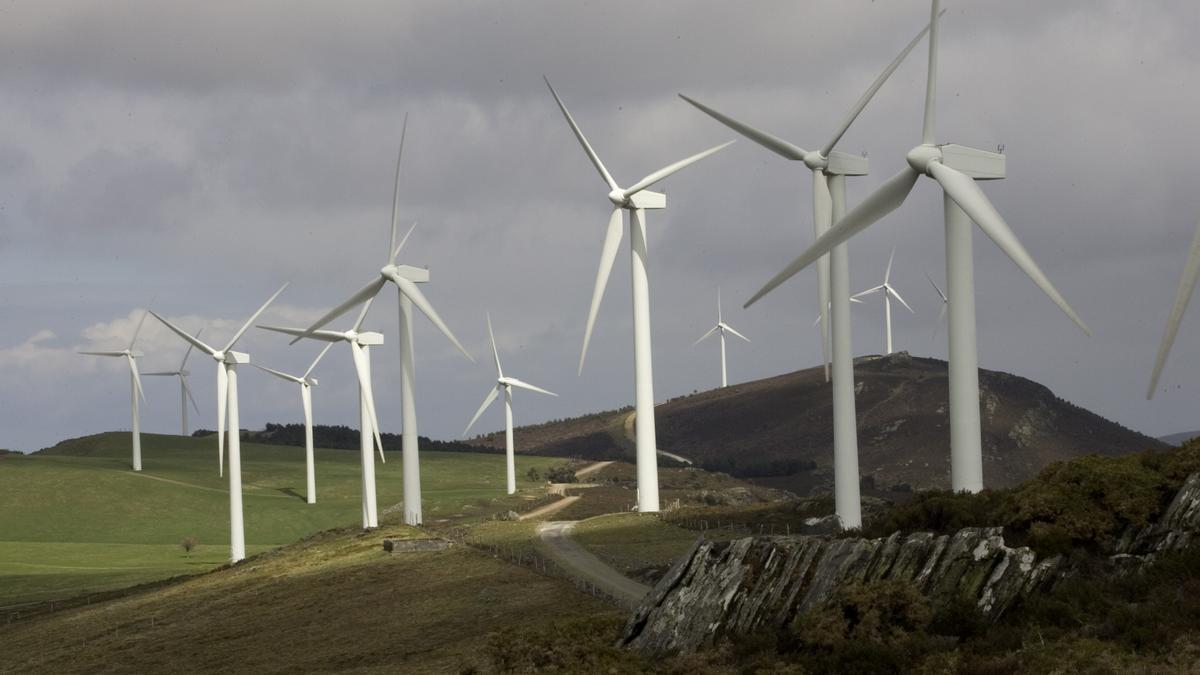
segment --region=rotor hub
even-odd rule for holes
[[[828,159],[819,152],[815,151],[810,151],[805,154],[803,158],[803,162],[810,170],[814,170],[827,168],[828,164]]]
[[[615,206],[622,207],[626,206],[628,203],[628,199],[620,189],[614,189],[608,194],[608,198]]]
[[[942,160],[942,152],[938,146],[930,144],[923,144],[914,148],[907,153],[906,158],[909,165],[916,171],[920,173],[927,174],[929,165],[933,162]]]

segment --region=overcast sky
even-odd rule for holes
[[[422,317],[416,328],[419,432],[439,438],[457,437],[493,381],[483,315],[492,314],[506,372],[557,392],[560,398],[516,394],[516,421],[528,423],[633,403],[628,238],[619,256],[582,378],[574,373],[609,205],[606,188],[570,133],[540,77],[548,74],[617,181],[628,186],[647,172],[735,136],[676,97],[680,91],[809,149],[820,147],[865,87],[929,18],[924,0],[760,2],[551,2],[302,3],[12,2],[0,11],[0,446],[30,451],[72,436],[129,427],[128,380],[121,361],[75,355],[77,349],[123,349],[146,303],[219,344],[283,281],[292,282],[266,320],[302,325],[374,277],[386,256],[395,157],[404,113],[410,114],[400,197],[403,222],[420,221],[400,261],[431,268],[426,294],[479,362],[471,365]],[[982,186],[1037,261],[1096,334],[1088,339],[981,233],[975,237],[980,366],[1036,379],[1066,399],[1153,436],[1195,428],[1200,390],[1200,309],[1187,317],[1155,401],[1144,400],[1154,355],[1200,211],[1193,158],[1200,155],[1200,5],[1192,1],[956,2],[944,16],[938,106],[938,140],[989,149],[1005,144],[1009,178]],[[648,215],[656,397],[660,400],[719,384],[717,344],[689,345],[715,322],[716,287],[724,292],[726,320],[754,341],[728,345],[731,381],[755,379],[819,364],[815,271],[804,272],[747,311],[739,305],[812,240],[809,172],[745,140],[663,182],[669,208]],[[941,194],[923,180],[903,207],[851,242],[851,284],[857,291],[880,283],[890,249],[897,247],[893,282],[917,312],[895,312],[896,348],[944,359],[945,330],[932,337],[941,302],[923,275],[945,279]],[[839,150],[870,153],[871,176],[848,180],[851,206],[903,166],[905,151],[919,143],[926,57],[923,42],[844,137]],[[387,288],[366,323],[387,336],[373,358],[380,422],[387,431],[400,430],[395,292]],[[302,419],[294,387],[248,368],[241,379],[242,426]],[[339,345],[318,368],[317,422],[357,424],[350,354]],[[320,347],[253,330],[238,344],[257,363],[301,373]],[[145,378],[144,431],[178,432],[178,387],[164,378]],[[184,344],[150,319],[139,340],[142,371],[174,368]],[[883,350],[883,306],[874,301],[854,310],[855,353]],[[189,364],[201,411],[192,424],[215,428],[214,365],[194,354]],[[502,426],[499,408],[484,416],[477,432]]]

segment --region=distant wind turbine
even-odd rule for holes
[[[191,391],[187,383],[187,377],[191,374],[186,369],[186,363],[194,346],[190,343],[178,368],[173,371],[166,371],[143,373],[144,376],[173,376],[178,378],[180,386],[181,404],[181,436],[189,436],[188,412],[187,408],[189,400],[198,415],[199,411]],[[202,330],[195,333],[194,337],[198,338]]]
[[[1200,275],[1200,229],[1199,227],[1190,247],[1189,253],[1172,308],[1167,321],[1164,333],[1157,355],[1150,383],[1147,392],[1147,400],[1152,399],[1163,369],[1178,332],[1182,320]]]
[[[223,472],[226,420],[229,428],[229,473],[231,561],[235,563],[245,558],[245,546],[240,449],[240,428],[237,377],[237,365],[251,363],[247,353],[233,351],[233,347],[254,322],[287,287],[286,282],[244,323],[225,346],[218,350],[199,340],[152,311],[150,313],[180,337],[213,358],[217,366],[217,396],[219,471]]]
[[[360,417],[360,450],[362,470],[362,507],[363,529],[378,528],[378,519],[372,438],[377,446],[381,462],[386,462],[384,455],[371,382],[370,360],[368,347],[382,345],[385,337],[379,332],[359,331],[373,300],[368,298],[353,325],[348,331],[317,330],[259,325],[261,329],[332,343],[345,342],[349,344],[359,387]]]
[[[430,282],[429,269],[396,264],[397,256],[415,227],[415,222],[400,242],[396,245],[400,170],[406,127],[406,116],[397,160],[391,224],[391,237],[384,266],[378,271],[378,277],[367,284],[344,302],[329,311],[306,329],[306,333],[316,330],[376,295],[389,281],[396,286],[399,305],[399,324],[398,339],[401,358],[401,405],[404,520],[407,525],[420,525],[423,520],[417,422],[415,400],[415,375],[413,339],[413,306],[420,310],[469,361],[474,362],[474,358],[464,348],[419,289],[417,284]]]
[[[932,339],[935,340],[938,332],[946,317],[948,304],[948,300],[945,294],[942,290],[926,272],[925,276],[939,296],[942,302],[937,321],[933,332]]]
[[[621,188],[598,157],[549,81],[545,78],[550,91],[576,138],[610,190],[606,196],[613,206],[602,247],[601,256],[585,330],[579,365],[581,373],[598,311],[622,238],[624,211],[629,211],[634,336],[637,491],[638,511],[643,513],[660,511],[654,408],[648,273],[646,264],[647,252],[646,210],[663,209],[666,205],[665,195],[647,189],[684,168],[728,146],[732,141],[714,147],[653,172],[627,188]]]
[[[1054,303],[1089,336],[1090,330],[1051,283],[975,181],[1005,177],[1005,155],[952,144],[936,144],[935,115],[939,0],[932,0],[931,30],[922,142],[906,154],[907,166],[834,224],[832,228],[755,293],[746,304],[750,305],[840,244],[901,206],[921,176],[934,179],[942,190],[946,224],[946,245],[950,335],[949,391],[951,442],[951,484],[954,491],[978,492],[983,489],[982,458],[971,231],[973,220]]]
[[[885,320],[885,344],[886,350],[885,354],[889,355],[893,353],[893,337],[891,315],[891,301],[893,297],[912,313],[912,309],[890,282],[890,274],[894,258],[895,248],[893,248],[886,268],[883,283],[854,295],[852,299],[860,299],[880,291],[884,298]]]
[[[145,356],[143,352],[134,349],[135,342],[149,310],[143,312],[132,338],[127,348],[121,351],[80,351],[79,354],[112,357],[125,357],[130,374],[132,426],[132,469],[137,472],[142,470],[139,399],[145,400],[135,359]]]
[[[512,402],[512,388],[516,387],[556,397],[557,394],[512,377],[508,377],[503,374],[489,314],[487,322],[497,375],[496,384],[492,387],[479,408],[462,432],[464,436],[492,402],[503,392],[505,407],[506,461],[507,493],[513,495],[516,491],[515,453],[514,448]]]
[[[727,387],[726,349],[725,340],[725,333],[727,332],[747,342],[751,341],[746,337],[724,322],[722,316],[720,289],[718,287],[717,296],[717,324],[692,344],[695,346],[707,338],[715,333],[718,334],[720,343],[721,383],[722,388]]]
[[[328,342],[302,376],[291,375],[256,364],[250,364],[257,368],[284,380],[298,384],[300,391],[305,424],[306,489],[306,500],[308,504],[316,504],[316,496],[314,454],[314,443],[312,421],[312,410],[311,387],[318,385],[318,380],[310,375],[328,350],[333,346],[334,342]]]

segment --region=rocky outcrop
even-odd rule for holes
[[[856,582],[899,580],[911,582],[933,599],[965,595],[974,598],[985,615],[994,618],[1011,606],[1016,599],[1038,588],[1054,576],[1061,559],[1039,560],[1031,549],[1005,546],[1000,528],[967,528],[953,535],[938,536],[931,533],[896,534],[880,539],[837,539],[823,536],[755,537],[723,542],[701,541],[667,573],[631,619],[621,640],[624,645],[651,655],[693,651],[722,637],[784,627],[798,614],[828,599],[837,587]]]
[[[627,625],[620,644],[653,656],[693,651],[724,637],[786,627],[799,613],[818,606],[843,585],[892,579],[911,583],[934,602],[961,596],[971,597],[985,617],[995,620],[1026,595],[1047,587],[1070,572],[1059,556],[1041,559],[1031,549],[1006,547],[1001,528],[966,528],[954,534],[938,536],[927,532],[873,539],[814,536],[754,537],[722,542],[700,541],[670,569],[645,599]],[[1200,472],[1189,477],[1156,523],[1127,531],[1116,544],[1112,559],[1118,571],[1133,572],[1163,553],[1182,550],[1200,541]]]

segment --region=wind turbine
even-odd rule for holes
[[[1158,351],[1152,376],[1147,392],[1147,400],[1152,399],[1167,358],[1175,340],[1182,320],[1200,275],[1200,229],[1199,227],[1190,248],[1189,254],[1176,296],[1166,325],[1164,335]]]
[[[889,355],[893,353],[893,344],[891,314],[891,301],[893,297],[912,313],[912,309],[890,282],[890,275],[895,251],[893,247],[886,269],[883,283],[852,296],[859,299],[878,292],[882,292],[884,299],[886,335],[886,350],[885,354]]]
[[[314,446],[312,422],[312,410],[311,387],[318,385],[318,380],[310,375],[328,350],[333,346],[333,342],[328,342],[302,376],[294,376],[256,364],[251,364],[257,368],[282,379],[299,385],[305,422],[306,488],[306,500],[308,504],[316,504],[316,497],[314,457]]]
[[[139,399],[145,400],[135,359],[143,357],[144,353],[133,348],[148,311],[148,308],[143,314],[136,328],[133,336],[127,348],[121,351],[80,351],[79,354],[112,357],[122,357],[126,360],[130,374],[132,425],[132,469],[137,472],[142,470],[140,434],[140,422]]]
[[[666,208],[666,195],[646,189],[684,168],[730,145],[732,141],[724,143],[650,173],[628,188],[620,188],[587,140],[547,78],[544,78],[555,100],[580,144],[610,190],[607,196],[613,206],[606,232],[585,330],[578,371],[581,372],[600,304],[621,242],[625,209],[629,210],[635,371],[636,458],[639,513],[660,511],[654,414],[653,384],[646,236],[646,210]]]
[[[978,492],[983,486],[971,233],[970,223],[974,221],[1054,303],[1089,336],[1091,332],[1047,278],[975,181],[1005,177],[1005,155],[952,144],[937,144],[934,126],[937,70],[938,0],[932,0],[930,44],[922,143],[906,153],[907,166],[889,180],[845,216],[748,300],[747,307],[832,249],[902,205],[922,174],[936,181],[944,193],[950,345],[949,365],[952,487],[955,491]]]
[[[942,290],[927,273],[925,275],[927,279],[937,293],[941,300],[942,304],[932,338],[935,339],[941,325],[945,319],[948,305],[948,300],[945,294]]]
[[[557,394],[503,374],[489,314],[487,320],[489,333],[497,374],[496,384],[489,392],[481,405],[464,430],[464,436],[491,403],[503,392],[505,405],[506,459],[507,493],[513,495],[516,491],[515,456],[514,449],[512,403],[512,388],[515,387],[553,396]]]
[[[194,346],[190,344],[178,368],[173,371],[168,371],[144,373],[145,376],[175,376],[179,379],[181,398],[181,436],[188,436],[189,432],[187,405],[190,400],[198,415],[199,411],[186,379],[191,374],[186,369],[186,363]],[[202,331],[197,331],[194,337],[198,338]]]
[[[237,365],[250,363],[249,354],[233,351],[233,347],[251,325],[283,291],[289,285],[285,282],[239,329],[225,346],[218,350],[199,340],[152,311],[150,313],[180,337],[213,358],[217,367],[217,428],[219,459],[219,473],[224,471],[224,441],[227,419],[229,430],[229,476],[231,561],[235,563],[245,558],[245,546],[240,453],[240,429],[237,378]]]
[[[372,438],[378,447],[381,463],[385,461],[371,383],[370,360],[368,347],[382,345],[385,337],[379,332],[359,331],[374,299],[368,299],[364,304],[352,328],[346,331],[318,330],[267,326],[259,325],[261,329],[332,343],[345,342],[349,344],[359,387],[360,417],[360,450],[362,470],[362,507],[363,529],[378,528],[378,519]]]
[[[402,458],[404,495],[404,516],[406,524],[418,525],[423,522],[415,397],[415,379],[413,337],[412,330],[414,304],[436,326],[467,359],[474,363],[473,358],[455,337],[416,285],[430,281],[429,269],[396,264],[397,256],[415,226],[411,227],[402,240],[396,245],[399,181],[405,130],[403,131],[398,155],[392,211],[391,236],[386,263],[378,273],[378,277],[367,284],[347,300],[331,310],[306,329],[306,333],[316,330],[361,303],[374,297],[389,281],[397,287],[399,307],[399,343],[401,363]]]
[[[722,388],[727,386],[726,351],[725,340],[725,333],[727,332],[747,342],[751,341],[746,337],[724,322],[722,318],[720,289],[718,287],[717,296],[717,324],[692,344],[695,346],[713,334],[717,332],[720,342],[721,368],[721,384]]]
[[[828,381],[832,373],[834,443],[835,509],[845,528],[861,528],[861,510],[851,331],[848,250],[841,245],[826,250],[817,260],[823,360]],[[681,94],[682,98],[712,117],[769,150],[790,160],[803,162],[812,174],[814,233],[819,240],[846,211],[845,177],[867,175],[869,163],[865,157],[834,151],[835,146],[875,94],[931,27],[927,25],[883,71],[862,95],[828,141],[818,151],[809,151],[730,117]]]

